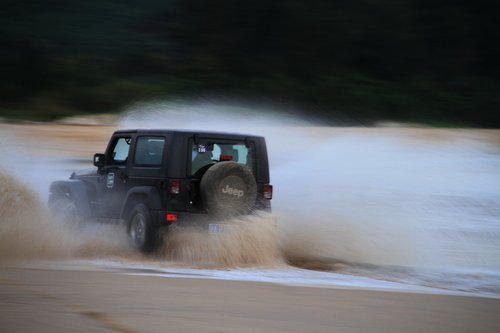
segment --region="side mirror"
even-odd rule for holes
[[[98,153],[94,155],[94,163],[93,161],[94,166],[96,166],[99,170],[103,168],[105,164],[105,155],[103,154]]]

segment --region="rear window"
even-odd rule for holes
[[[208,143],[200,143],[196,144],[192,142],[191,145],[191,174],[195,176],[198,171],[205,169],[212,164],[223,161],[233,161],[237,163],[248,167],[253,171],[252,160],[252,146],[248,147],[243,143],[212,142]]]

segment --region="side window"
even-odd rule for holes
[[[130,137],[125,137],[123,138],[119,138],[116,142],[112,152],[112,157],[111,155],[113,165],[123,165],[126,163],[129,153],[129,151],[131,139]]]
[[[139,137],[137,141],[135,155],[134,160],[134,164],[139,165],[154,166],[158,166],[162,164],[163,155],[165,139],[164,137]]]

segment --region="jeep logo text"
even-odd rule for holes
[[[237,198],[242,198],[240,197],[244,196],[244,192],[245,191],[234,188],[232,188],[228,185],[226,185],[226,187],[222,189],[222,193],[233,195],[239,197]]]

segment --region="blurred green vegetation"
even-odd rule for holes
[[[71,115],[119,111],[131,102],[158,98],[219,96],[274,99],[288,102],[333,122],[340,120],[367,122],[381,120],[407,121],[466,126],[500,127],[500,68],[499,23],[500,4],[494,1],[434,0],[329,0],[289,1],[246,0],[144,0],[140,2],[111,0],[92,1],[74,0],[5,0],[0,11],[0,118],[48,120]]]

